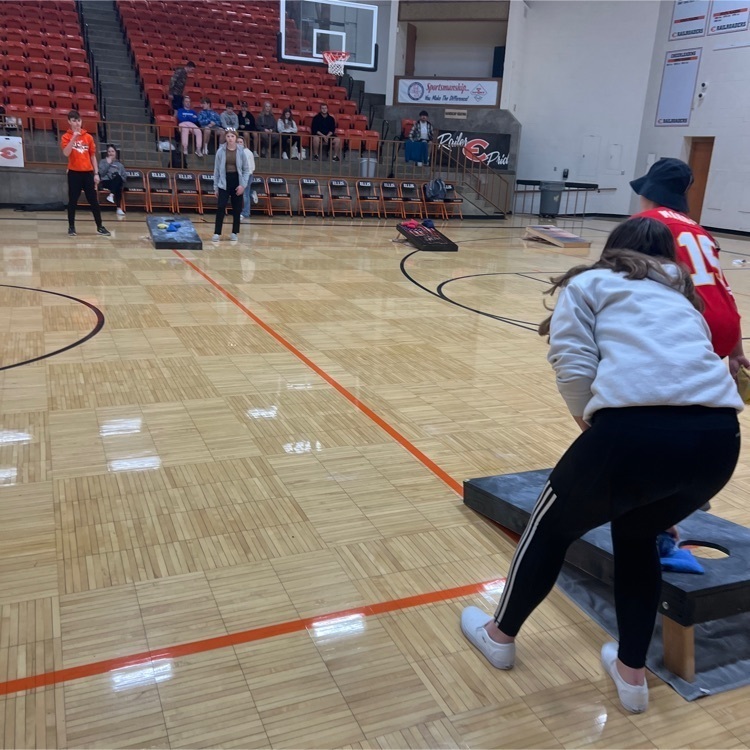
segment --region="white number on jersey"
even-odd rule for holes
[[[715,285],[717,280],[731,293],[731,290],[721,269],[716,246],[707,235],[696,235],[688,231],[684,231],[677,237],[677,243],[687,252],[690,257],[694,272],[691,277],[695,286]]]

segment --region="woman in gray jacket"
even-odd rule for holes
[[[225,135],[225,143],[220,146],[216,153],[214,171],[214,185],[218,203],[215,222],[215,229],[212,240],[216,242],[220,240],[227,203],[231,201],[232,208],[233,224],[230,240],[237,241],[240,228],[240,218],[243,205],[243,194],[250,176],[250,168],[246,150],[238,145],[236,128],[227,128]]]
[[[117,206],[117,216],[125,216],[121,206],[122,195],[127,177],[125,169],[121,162],[117,158],[117,151],[114,145],[108,143],[106,151],[106,158],[100,160],[98,170],[100,180],[99,189],[108,189],[110,193],[107,200]]]

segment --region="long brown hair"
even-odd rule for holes
[[[691,276],[685,267],[677,262],[673,237],[667,226],[653,219],[642,217],[627,220],[618,225],[609,235],[599,260],[592,264],[575,266],[562,275],[552,279],[552,286],[544,294],[552,295],[560,288],[564,288],[572,278],[587,271],[598,269],[606,269],[624,274],[627,279],[638,280],[657,276],[663,283],[684,295],[698,311],[702,312],[704,308],[703,302],[696,292]],[[538,333],[542,336],[549,335],[552,314],[539,324]],[[677,268],[678,274],[670,273],[665,263]]]

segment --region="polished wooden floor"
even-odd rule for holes
[[[511,673],[493,671],[461,637],[457,615],[467,603],[493,609],[514,546],[462,505],[456,489],[464,478],[551,466],[577,432],[554,387],[544,341],[529,329],[544,316],[541,293],[549,276],[598,253],[611,223],[592,220],[569,225],[594,243],[591,251],[564,252],[521,240],[524,221],[450,223],[444,231],[462,246],[459,254],[415,253],[403,263],[414,284],[399,269],[410,248],[394,242],[394,222],[262,219],[243,227],[240,243],[207,244],[203,252],[153,251],[142,214],[111,225],[112,239],[95,237],[91,220],[79,219],[79,237],[70,241],[62,215],[0,212],[0,352],[0,741],[5,748],[226,747],[362,748],[749,747],[750,689],[739,690],[689,703],[652,677],[652,706],[644,716],[625,715],[597,660],[604,633],[557,592],[535,613],[519,640],[519,664]],[[734,480],[714,503],[715,513],[749,525],[750,458],[745,451]],[[743,313],[750,314],[750,268],[732,263],[750,256],[750,241],[727,237],[723,262]],[[100,332],[78,347],[67,348],[96,329],[97,315],[79,299],[101,310],[106,320]],[[205,241],[213,226],[197,223]],[[456,305],[434,295],[440,288]],[[9,367],[63,349],[53,356]]]

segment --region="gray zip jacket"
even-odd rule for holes
[[[218,189],[226,189],[226,167],[227,151],[226,144],[222,144],[216,152],[214,171],[214,186]],[[237,171],[239,176],[239,184],[244,187],[248,184],[251,172],[246,150],[238,145],[235,156],[236,158]]]
[[[658,275],[640,280],[628,280],[624,274],[597,268],[577,275],[562,289],[551,320],[548,360],[555,370],[558,388],[572,415],[589,422],[598,409],[657,405],[725,407],[742,411],[743,403],[727,368],[712,348],[709,329],[703,317],[680,292],[660,280]]]

